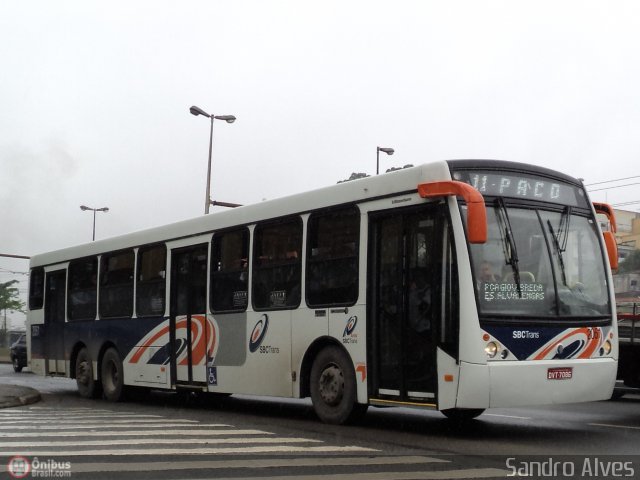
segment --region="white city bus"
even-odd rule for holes
[[[302,398],[310,396],[317,415],[323,422],[342,423],[361,415],[368,406],[409,406],[436,409],[453,418],[474,418],[487,408],[609,399],[615,383],[618,347],[610,265],[618,260],[610,232],[600,232],[595,212],[613,215],[606,205],[592,205],[581,182],[564,174],[530,165],[499,161],[459,160],[427,164],[36,256],[31,261],[28,327],[30,366],[36,373],[76,378],[80,395],[118,401],[129,386],[165,389]]]

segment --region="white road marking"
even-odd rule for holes
[[[42,457],[46,456],[65,457],[90,456],[122,456],[145,455],[157,456],[170,455],[207,455],[240,454],[274,453],[283,454],[296,453],[367,452],[375,452],[379,449],[356,446],[283,446],[277,445],[275,446],[233,447],[207,448],[186,448],[164,449],[151,448],[147,449],[130,449],[114,450],[110,449],[92,450],[29,450],[3,451],[1,455],[10,456]]]
[[[13,448],[56,447],[84,447],[126,445],[179,445],[184,444],[195,445],[238,444],[255,443],[260,444],[287,443],[323,443],[319,440],[300,438],[278,437],[257,438],[212,438],[160,439],[156,438],[99,440],[57,441],[29,442],[4,442],[0,443],[0,456],[4,449]]]
[[[203,430],[191,429],[189,430],[172,430],[168,432],[162,432],[150,430],[107,431],[74,431],[36,432],[22,432],[18,433],[4,432],[0,432],[0,438],[28,438],[51,437],[74,437],[78,436],[85,437],[133,436],[156,436],[160,435],[167,436],[224,436],[247,435],[274,435],[274,433],[260,430],[243,429],[229,430],[231,429]]]
[[[308,457],[310,458],[262,459],[222,460],[206,461],[154,462],[102,463],[84,463],[72,462],[71,473],[141,471],[139,472],[162,471],[190,469],[225,469],[248,468],[318,467],[318,457]],[[436,458],[419,456],[360,456],[356,457],[322,457],[321,462],[323,467],[338,466],[404,465],[409,465],[433,463],[450,463],[450,461]]]
[[[608,427],[613,428],[620,428],[625,429],[640,430],[640,426],[632,426],[620,425],[606,424],[594,423],[590,423],[587,425],[592,426]]]
[[[187,427],[191,428],[210,427],[229,427],[229,425],[221,424],[197,424],[171,423],[167,423],[165,424],[150,424],[136,425],[137,428],[164,428]],[[18,430],[58,430],[62,427],[58,425],[47,425],[34,424],[30,425],[16,425],[6,426],[0,425],[0,430],[9,430],[13,431]],[[79,425],[65,425],[64,428],[83,429],[105,429],[105,424],[93,424]],[[109,429],[120,428],[124,429],[131,428],[131,425],[126,424],[114,425],[109,425]]]
[[[515,416],[509,415],[497,414],[487,413],[486,413],[482,415],[484,416],[488,416],[499,417],[515,419],[524,420],[530,420],[533,418],[531,417]]]

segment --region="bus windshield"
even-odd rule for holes
[[[598,237],[599,233],[594,220],[582,214],[576,214],[569,205],[562,210],[545,210],[541,208],[506,206],[499,196],[494,202],[487,201],[488,238],[486,243],[470,245],[480,312],[481,317],[533,317],[549,319],[553,317],[597,317],[602,318],[610,313],[610,308],[605,268]]]

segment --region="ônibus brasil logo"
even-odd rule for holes
[[[266,334],[268,327],[268,315],[263,314],[252,330],[249,341],[249,348],[250,352],[254,352],[258,349],[262,342]]]
[[[27,458],[20,456],[13,456],[9,461],[7,465],[7,469],[10,475],[14,478],[25,478],[31,471],[31,466],[29,461]]]

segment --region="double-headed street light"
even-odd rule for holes
[[[377,158],[376,175],[380,174],[379,173],[379,154],[381,151],[387,154],[388,155],[392,155],[394,154],[394,150],[393,148],[379,147],[378,145],[377,150]]]
[[[92,241],[95,241],[95,233],[96,213],[97,211],[104,212],[106,212],[105,213],[109,211],[109,207],[104,207],[95,209],[81,204],[80,209],[84,211],[93,211],[93,232]]]
[[[211,187],[211,174],[212,152],[213,125],[214,119],[222,120],[232,124],[236,119],[236,117],[232,115],[210,115],[203,110],[196,106],[190,106],[190,113],[195,116],[202,115],[211,119],[209,152],[208,161],[205,206],[205,214],[209,214],[209,209],[211,202],[211,197],[210,193]]]

